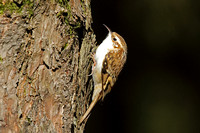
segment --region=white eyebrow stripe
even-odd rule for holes
[[[120,39],[116,36],[114,37],[118,40],[117,41],[121,47],[122,47]]]

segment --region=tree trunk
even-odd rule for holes
[[[90,4],[90,0],[51,0],[47,1],[43,0],[2,0],[0,3],[0,95],[0,132],[5,133],[9,132],[16,133],[23,132],[43,133],[47,132],[56,133],[70,133],[83,132],[85,124],[77,125],[79,119],[86,110],[90,101],[91,93],[93,86],[92,77],[88,76],[91,72],[92,61],[91,54],[95,45],[95,36],[91,28],[91,21],[92,23]]]

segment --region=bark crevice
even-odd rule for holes
[[[89,104],[91,92],[93,85],[91,76],[87,76],[91,72],[92,60],[90,57],[92,50],[95,46],[95,36],[91,29],[91,16],[90,1],[88,0],[84,1],[72,0],[61,3],[55,2],[49,2],[41,0],[36,2],[35,1],[25,2],[20,5],[14,3],[16,7],[11,11],[8,7],[4,7],[3,13],[0,17],[0,95],[0,132],[71,132],[83,132],[84,126],[78,127],[77,122],[82,114],[85,112],[85,107]],[[11,3],[8,3],[12,5],[12,1],[7,1]],[[0,6],[4,6],[2,2]],[[85,92],[82,96],[81,92]]]

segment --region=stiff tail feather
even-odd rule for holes
[[[86,119],[93,108],[99,99],[99,95],[96,95],[96,98],[95,96],[92,102],[87,110],[84,115],[80,118],[79,123],[79,125]]]

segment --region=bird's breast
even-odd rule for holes
[[[109,34],[106,38],[99,46],[96,51],[95,57],[96,63],[96,68],[99,69],[100,73],[102,69],[102,67],[104,65],[102,65],[106,55],[110,50],[114,49],[113,45],[111,44],[113,43],[111,39],[111,35]]]

